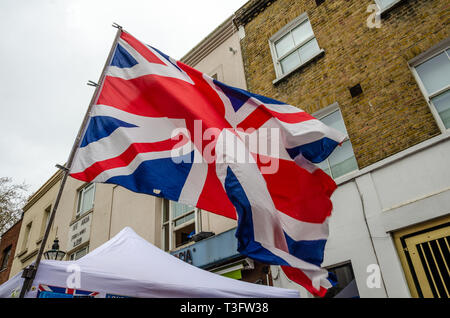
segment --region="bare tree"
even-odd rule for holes
[[[25,184],[17,184],[13,183],[11,178],[5,177],[0,177],[0,237],[5,232],[18,221],[21,217],[22,209],[25,204],[27,199],[26,192],[29,186]]]

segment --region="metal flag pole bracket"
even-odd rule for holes
[[[66,172],[70,170],[66,167],[62,165],[56,164],[55,167],[61,170]]]
[[[89,86],[98,87],[99,85],[99,84],[94,82],[90,80],[87,82],[88,87]]]
[[[43,238],[36,257],[36,261],[23,270],[22,276],[24,280],[19,298],[24,298],[26,293],[29,291],[38,272],[39,265],[43,254],[57,210],[73,161],[77,150],[81,142],[82,136],[89,121],[91,110],[97,100],[100,89],[100,86],[106,75],[106,70],[111,61],[119,38],[122,31],[122,27],[118,25],[115,27],[118,29],[113,43],[99,79],[98,84],[92,81],[88,81],[88,85],[97,87],[93,95],[73,145],[67,162],[64,166],[57,164],[56,167],[62,171],[62,177],[59,189],[49,217]]]

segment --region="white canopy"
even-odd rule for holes
[[[139,236],[131,228],[126,227],[112,239],[88,254],[76,261],[55,261],[43,260],[40,265],[31,291],[27,293],[26,297],[36,297],[41,284],[41,291],[48,286],[67,288],[77,280],[74,271],[79,270],[80,275],[79,286],[75,289],[93,292],[96,297],[107,297],[107,294],[135,297],[162,297],[166,298],[175,297],[189,298],[202,297],[207,298],[218,297],[222,298],[243,297],[299,297],[299,291],[254,284],[229,278],[200,269],[185,262],[163,251]],[[0,286],[0,297],[15,297],[19,295],[23,280],[21,272]]]

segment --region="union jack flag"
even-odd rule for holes
[[[329,127],[302,110],[279,101],[224,84],[166,55],[160,51],[139,41],[127,32],[120,30],[120,34],[79,147],[76,152],[70,172],[72,177],[87,182],[99,182],[117,184],[135,192],[144,193],[195,206],[204,210],[238,220],[237,235],[239,252],[264,263],[281,265],[286,275],[316,295],[323,295],[331,285],[326,270],[320,268],[328,235],[328,221],[332,208],[330,197],[337,186],[331,178],[313,164],[323,161],[346,138],[343,134]],[[273,152],[251,144],[252,137],[264,135],[265,131]],[[276,170],[267,169],[274,162]],[[245,162],[239,160],[244,155]]]
[[[72,289],[63,287],[51,286],[49,285],[39,284],[37,297],[39,298],[43,298],[49,295],[49,294],[53,296],[54,299],[56,297],[54,296],[61,297],[66,297],[63,295],[67,295],[67,297],[74,298],[79,298],[83,297],[94,298],[99,296],[99,292],[94,292],[76,289]]]

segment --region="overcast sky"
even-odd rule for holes
[[[117,30],[110,25],[115,21],[139,39],[161,50],[178,60],[248,0],[164,0],[10,0],[0,0],[0,25],[2,32],[0,48],[0,177],[11,177],[16,184],[24,182],[30,185],[30,192],[37,190],[56,170],[55,163],[63,164],[67,159],[83,117],[95,88],[85,85],[89,79],[97,82]]]

